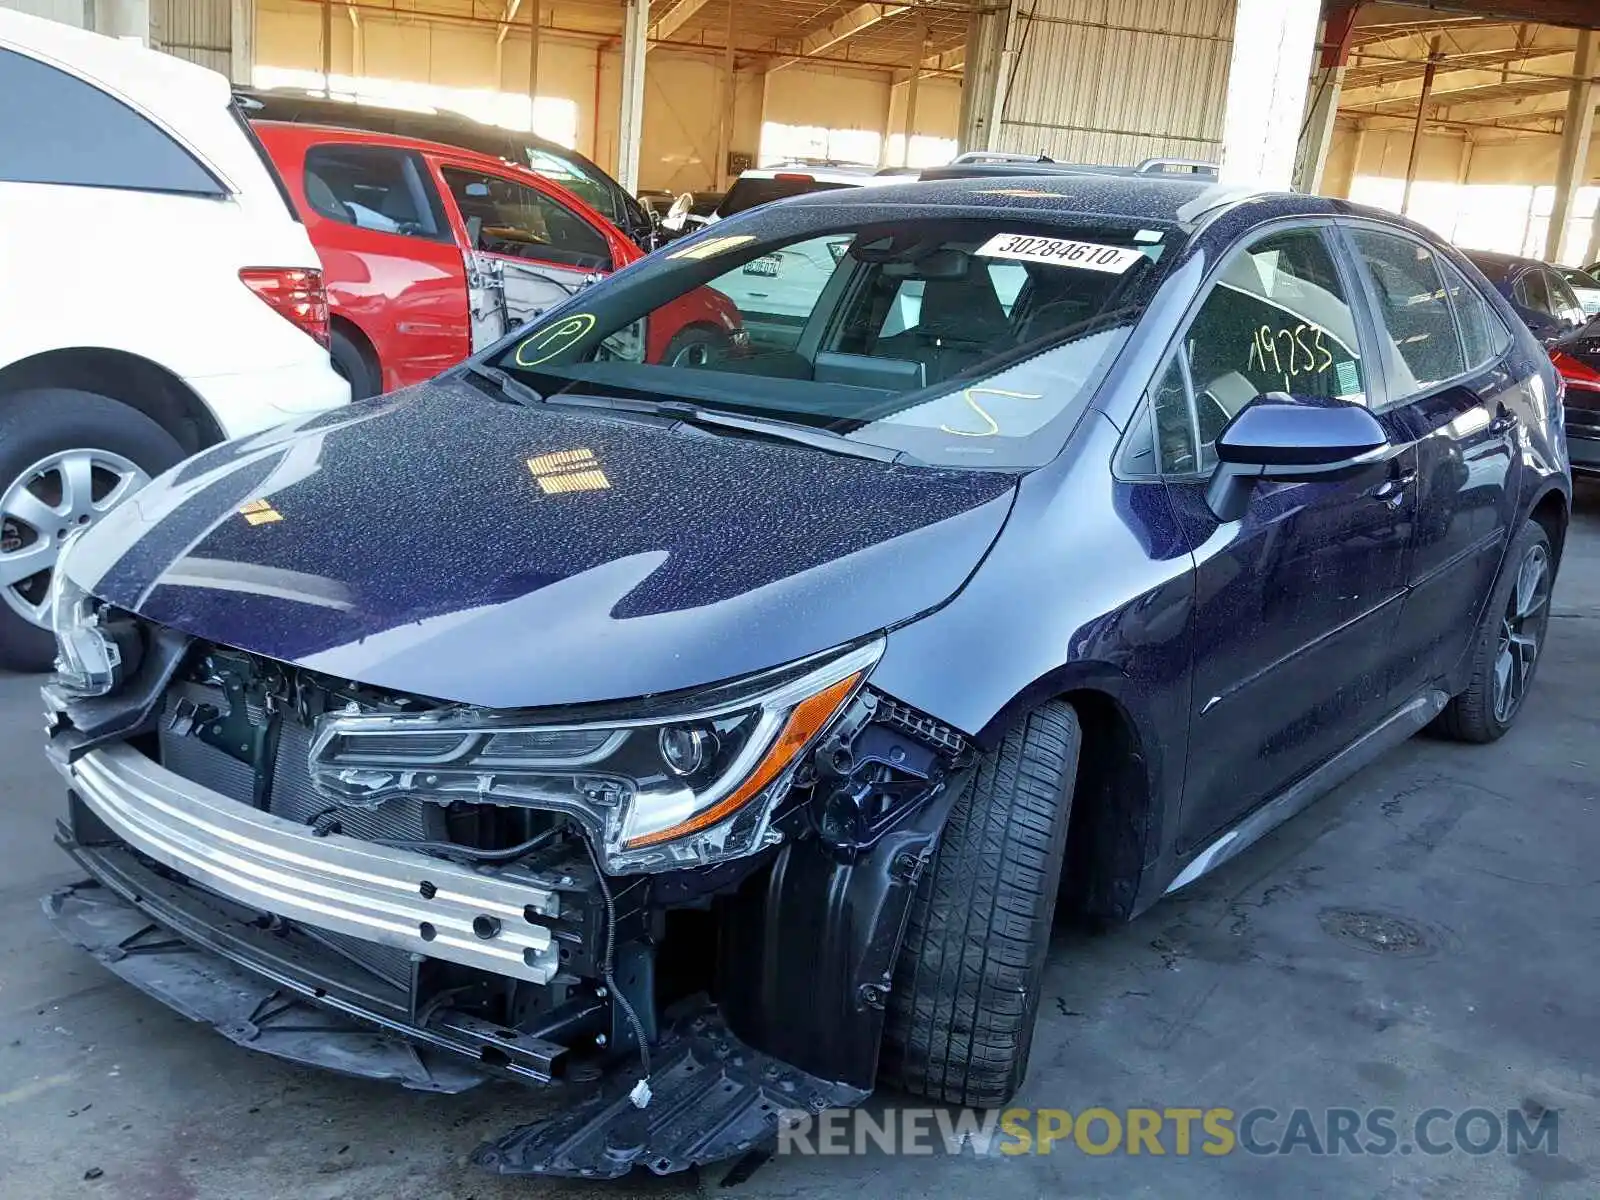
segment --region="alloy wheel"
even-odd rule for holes
[[[55,452],[26,469],[0,493],[0,598],[28,623],[48,628],[50,580],[64,541],[75,530],[94,524],[111,508],[148,482],[148,474],[131,460],[108,450],[80,448]]]
[[[677,367],[703,368],[712,361],[712,347],[709,342],[695,341],[683,346],[674,357],[670,365]]]
[[[1503,725],[1509,724],[1522,704],[1540,651],[1551,587],[1549,556],[1545,545],[1536,545],[1529,548],[1518,567],[1516,579],[1501,623],[1494,666],[1493,693],[1495,718]]]

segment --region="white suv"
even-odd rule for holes
[[[0,223],[0,666],[25,670],[48,667],[55,648],[48,626],[48,587],[61,542],[155,475],[205,446],[349,401],[348,385],[332,368],[327,350],[328,316],[319,260],[268,161],[235,111],[225,77],[169,56],[55,23],[0,9]]]

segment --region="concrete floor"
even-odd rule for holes
[[[1574,1197],[1600,1194],[1600,958],[1600,719],[1600,489],[1581,496],[1538,684],[1515,732],[1483,750],[1415,739],[1214,875],[1130,925],[1097,935],[1058,932],[1022,1105],[1061,1107],[1395,1108],[1404,1123],[1429,1107],[1559,1110],[1559,1154],[1492,1155],[1088,1157],[1066,1144],[1050,1156],[781,1158],[726,1193],[753,1197],[917,1195],[1184,1197]],[[479,1200],[559,1194],[696,1195],[718,1190],[723,1171],[598,1186],[488,1179],[464,1162],[478,1139],[526,1119],[546,1100],[506,1086],[446,1099],[324,1076],[248,1053],[148,1000],[54,937],[38,911],[38,896],[74,876],[49,839],[60,796],[37,748],[36,680],[0,676],[0,1023],[0,1198],[29,1200],[100,1195],[118,1200],[405,1198]],[[1401,917],[1418,936],[1390,954],[1329,935],[1336,909]],[[880,1095],[877,1105],[915,1102]]]

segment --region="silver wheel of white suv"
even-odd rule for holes
[[[0,395],[0,602],[0,668],[23,671],[48,670],[56,652],[48,605],[51,581],[67,536],[92,526],[151,479],[182,459],[184,451],[176,439],[147,415],[112,398],[69,388],[36,388]]]
[[[32,464],[10,483],[0,497],[0,598],[24,620],[41,627],[49,627],[48,596],[50,579],[62,544],[73,531],[92,524],[150,479],[145,471],[126,457],[106,450],[76,448],[54,453]]]

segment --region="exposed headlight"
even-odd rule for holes
[[[328,714],[318,719],[310,756],[311,777],[320,792],[343,806],[369,806],[397,796],[484,802],[565,812],[589,828],[609,872],[656,871],[706,864],[750,854],[768,844],[771,816],[791,784],[802,753],[852,698],[883,649],[876,641],[817,665],[803,665],[714,691],[701,706],[683,705],[680,711],[568,724],[535,724],[511,714],[466,710],[419,714]]]
[[[73,697],[84,698],[105,695],[114,688],[123,657],[119,645],[101,626],[98,601],[71,580],[67,568],[70,552],[85,529],[80,528],[68,536],[61,546],[52,575],[48,596],[48,608],[57,646],[55,685],[58,691]]]

